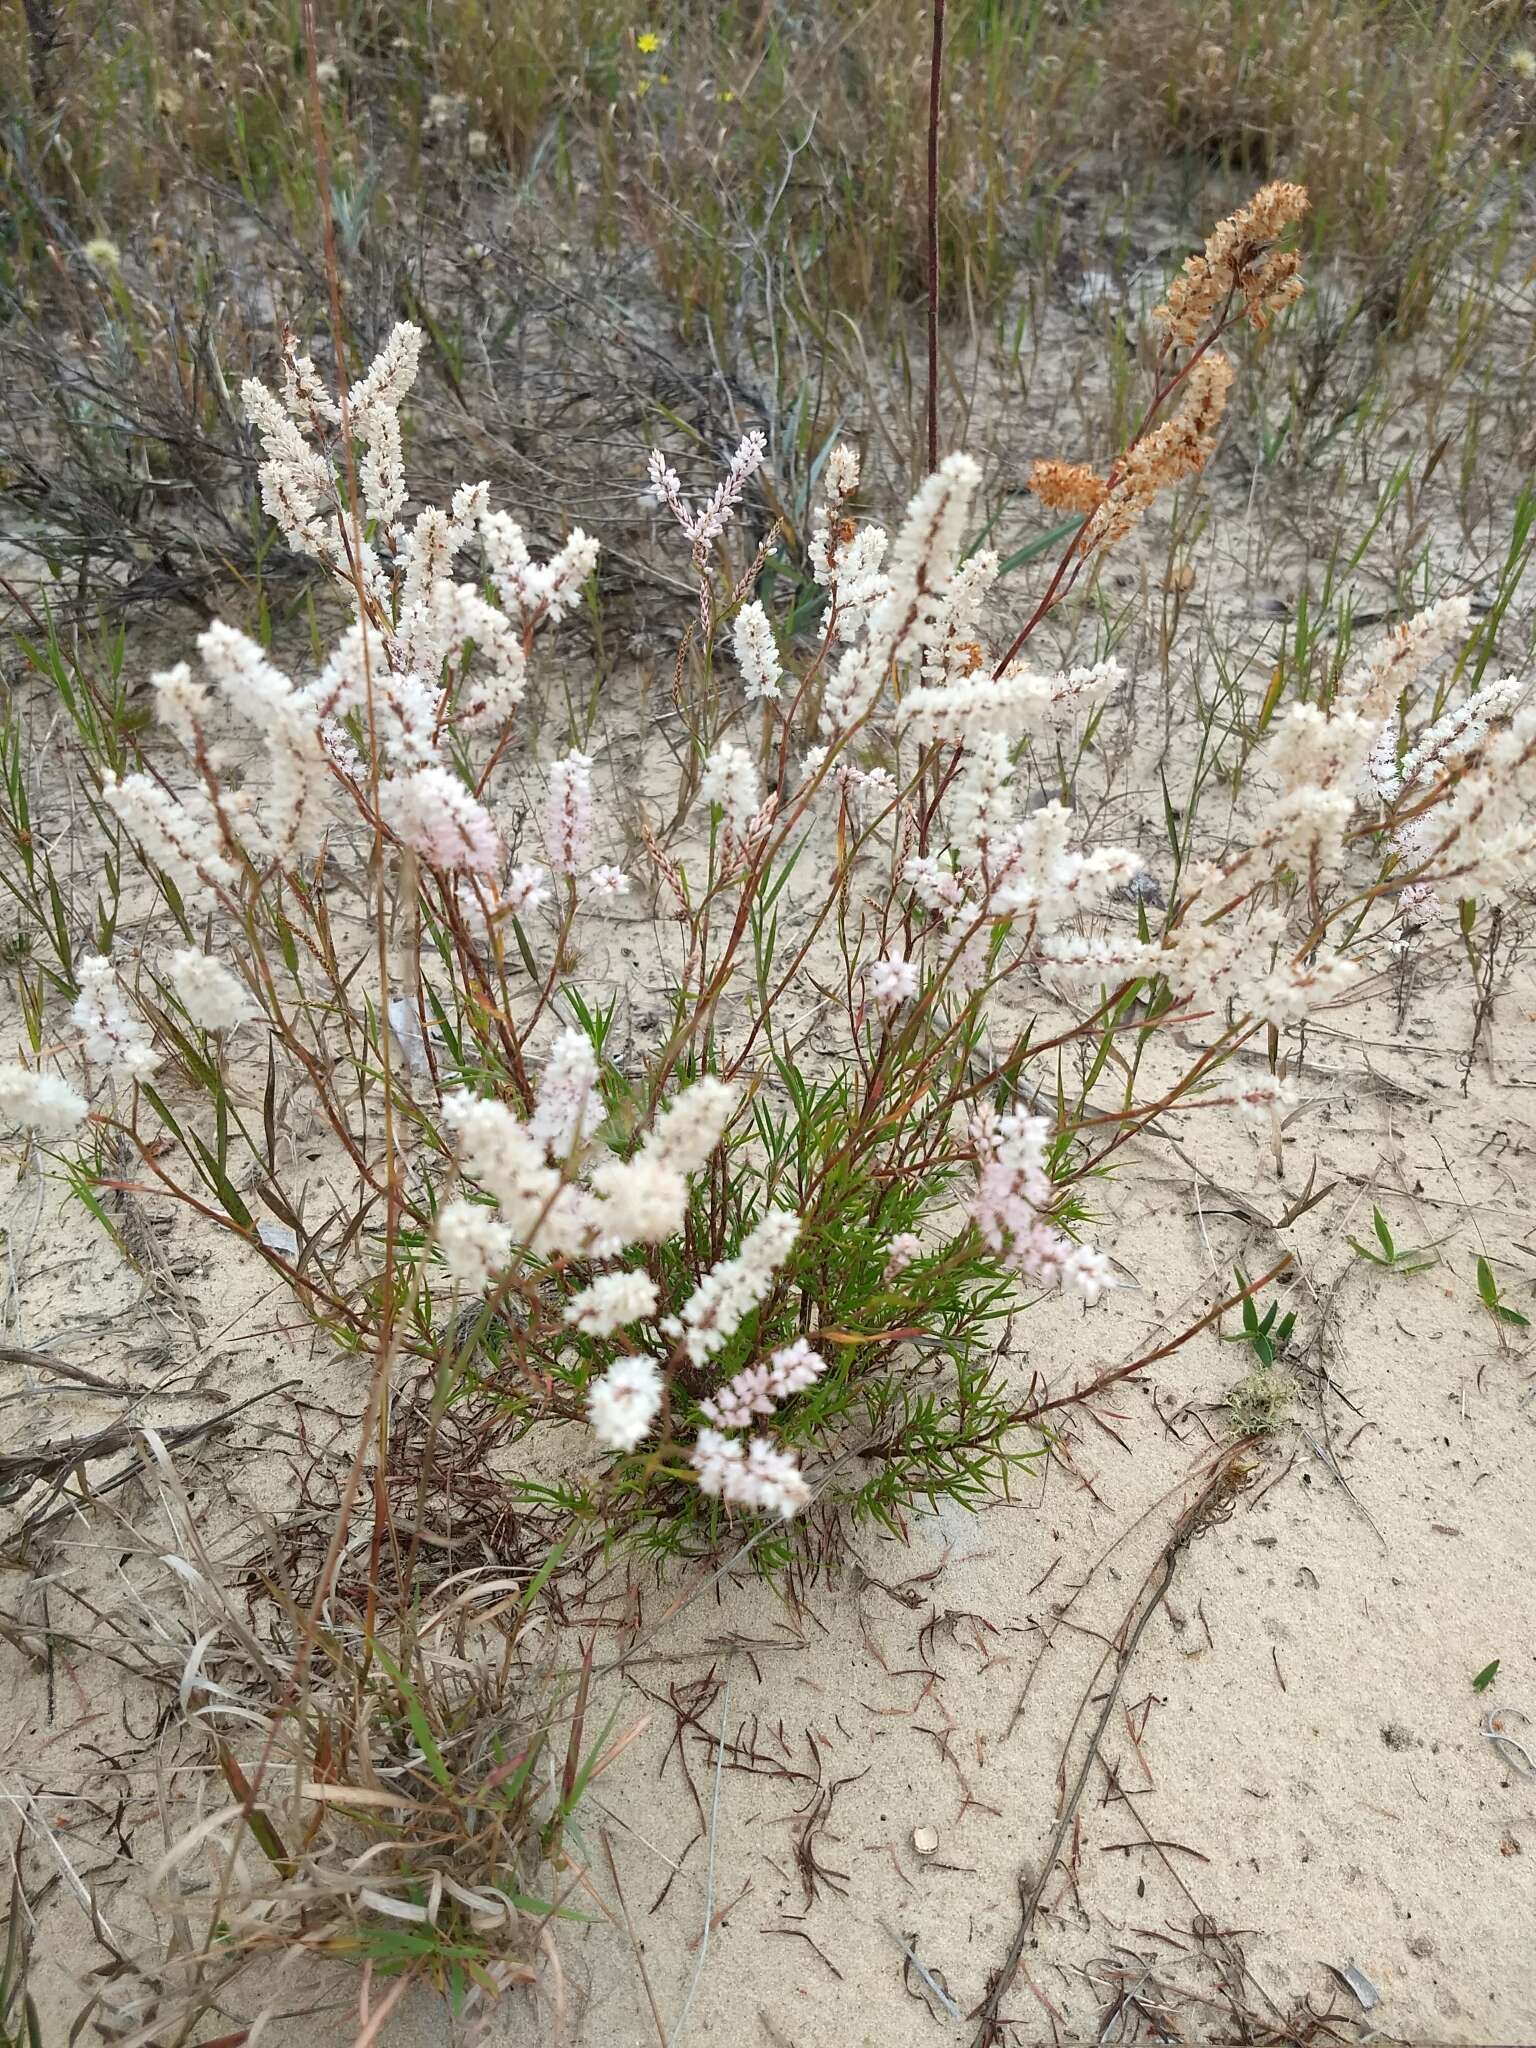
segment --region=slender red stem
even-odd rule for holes
[[[945,0],[933,0],[927,167],[927,462],[929,475],[938,470],[939,300],[939,248],[938,225],[940,120],[945,16]]]

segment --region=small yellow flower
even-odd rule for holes
[[[733,90],[729,89],[725,89],[720,92],[718,96],[719,100],[723,103],[731,103],[735,101],[737,96]]]
[[[649,55],[655,53],[660,48],[660,39],[657,34],[647,31],[637,36],[637,49],[643,54]]]

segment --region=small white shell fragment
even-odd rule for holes
[[[913,1847],[921,1855],[931,1855],[937,1850],[939,1843],[938,1831],[930,1825],[925,1824],[914,1828],[912,1836]]]

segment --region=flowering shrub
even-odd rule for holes
[[[894,1523],[913,1500],[977,1495],[1033,1444],[998,1361],[997,1329],[1023,1300],[1051,1290],[1091,1306],[1116,1285],[1112,1259],[1086,1235],[1085,1188],[1135,1129],[1172,1110],[1229,1106],[1269,1120],[1283,1100],[1278,1032],[1346,993],[1380,950],[1431,918],[1438,891],[1490,897],[1514,883],[1533,846],[1526,798],[1536,714],[1500,682],[1410,733],[1414,681],[1466,634],[1464,602],[1434,604],[1345,669],[1326,698],[1285,708],[1253,770],[1267,791],[1250,842],[1218,859],[1183,856],[1153,925],[1136,852],[1090,841],[1065,801],[1027,802],[1029,785],[1066,790],[1128,679],[1112,659],[1059,671],[1030,663],[1027,641],[1088,567],[1212,452],[1234,370],[1214,342],[1241,321],[1260,329],[1301,289],[1294,255],[1276,245],[1306,196],[1276,185],[1219,228],[1169,292],[1147,419],[1109,473],[1043,462],[1032,487],[1082,520],[1032,615],[999,657],[986,647],[1000,560],[975,545],[979,466],[957,453],[922,483],[892,533],[857,518],[858,457],[829,450],[807,567],[824,600],[813,644],[787,644],[754,589],[773,541],[732,556],[765,444],[749,433],[711,494],[695,503],[660,450],[649,465],[653,502],[687,549],[698,597],[676,657],[684,746],[670,799],[625,817],[597,801],[601,749],[578,719],[553,753],[554,692],[539,692],[540,645],[589,590],[598,548],[578,529],[544,562],[481,483],[408,517],[401,419],[422,337],[403,325],[351,392],[330,393],[310,359],[289,346],[281,395],[247,384],[268,514],[345,600],[345,624],[317,675],[298,682],[246,634],[219,623],[155,683],[156,733],[79,707],[104,873],[156,898],[143,947],[59,959],[74,1005],[62,1038],[35,1007],[31,1066],[0,1071],[3,1113],[61,1152],[82,1191],[128,1169],[269,1260],[337,1341],[432,1382],[433,1414],[488,1403],[526,1437],[568,1427],[512,1492],[663,1545],[709,1538],[723,1520],[852,1507]],[[356,1208],[311,1232],[285,1178],[275,1101],[296,1104],[325,1131]],[[610,919],[650,908],[655,939],[635,981],[662,1001],[661,1043],[641,1051],[618,988],[589,962]],[[1167,1026],[1202,1018],[1207,1047],[1147,1091],[1144,1052]],[[1223,1061],[1268,1026],[1272,1072],[1232,1084]]]

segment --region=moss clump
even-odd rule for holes
[[[1291,1373],[1260,1364],[1245,1378],[1234,1385],[1224,1397],[1224,1405],[1240,1435],[1272,1435],[1280,1428],[1299,1393],[1299,1383]]]

